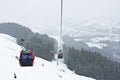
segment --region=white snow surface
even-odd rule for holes
[[[90,42],[86,42],[86,44],[90,47],[96,47],[100,49],[102,49],[102,48],[107,46],[107,44],[100,43]]]
[[[89,40],[91,41],[85,43],[90,47],[96,47],[100,49],[104,48],[102,47],[107,47],[108,45],[104,43],[100,42],[101,41],[105,41],[118,42],[120,41],[120,36],[117,35],[115,36],[102,37],[96,37]]]
[[[17,45],[16,43],[16,39],[8,35],[4,34],[0,34],[0,48],[1,52],[0,59],[0,80],[90,80],[95,80],[95,79],[83,76],[78,75],[68,69],[65,64],[61,63],[60,64],[59,66],[56,65],[56,61],[54,61],[50,62],[45,60],[41,58],[35,57],[35,59],[34,66],[32,67],[20,67],[19,64],[18,60],[14,57],[19,56],[19,53],[21,49],[21,46]],[[15,79],[14,76],[14,72],[17,76],[17,78]]]
[[[96,42],[105,41],[109,40],[107,41],[115,42],[119,42],[120,40],[120,36],[115,35],[117,36],[113,36],[103,37],[96,37],[91,39],[91,41]]]

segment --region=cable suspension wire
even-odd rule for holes
[[[63,24],[62,26],[63,22],[62,24],[63,12],[63,0],[61,0],[61,9],[60,22],[60,47],[62,47],[62,28]]]
[[[59,44],[60,44],[59,46],[61,51],[64,48],[62,47],[62,25],[63,23],[62,23],[62,18],[63,18],[63,0],[61,0],[61,14],[60,14],[60,35],[59,36],[60,36],[60,41],[59,41],[60,43]],[[59,65],[58,57],[57,57],[57,65]],[[58,55],[58,52],[57,55]],[[58,50],[59,50],[59,49]],[[58,51],[59,52],[59,51]],[[62,53],[63,54],[63,53]]]

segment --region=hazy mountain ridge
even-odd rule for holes
[[[119,20],[105,19],[97,19],[93,20],[88,20],[80,21],[79,23],[73,24],[72,23],[72,22],[68,24],[64,24],[68,26],[64,26],[65,28],[65,30],[62,31],[65,31],[64,34],[69,35],[67,36],[62,37],[65,39],[63,39],[67,45],[72,46],[74,46],[76,48],[81,48],[90,49],[92,51],[97,51],[110,58],[113,60],[118,61],[120,62],[119,58],[118,58],[120,55],[120,34],[119,36],[120,32],[120,22]],[[70,40],[72,41],[68,43],[67,41],[71,41],[67,39],[69,39],[68,36],[72,39],[73,38],[73,40]],[[72,44],[72,43],[76,43],[73,45]],[[118,56],[117,58],[114,56]],[[66,29],[68,28],[69,28],[71,29]]]
[[[30,39],[34,34],[30,29],[26,27],[16,23],[7,22],[9,23],[1,23],[0,26],[0,33],[5,33],[10,35],[18,39],[24,38],[25,39]]]
[[[71,35],[76,36],[74,35],[82,36],[87,35],[85,36],[98,35],[108,35],[106,36],[111,35],[119,35],[120,31],[119,33],[120,29],[120,26],[119,21],[115,21],[103,19],[104,20],[95,20],[81,21],[80,22],[75,24],[71,22],[72,23],[68,23],[63,26],[63,29],[65,29],[64,32],[65,34],[70,33],[69,35]],[[71,33],[69,32],[71,29]]]
[[[117,58],[120,56],[120,52],[119,54],[120,50],[120,43],[119,39],[117,40],[118,39],[113,40],[105,39],[104,37],[102,38],[106,40],[100,40],[103,39],[98,37],[94,38],[90,37],[92,38],[89,37],[89,40],[87,37],[86,41],[84,37],[83,41],[80,37],[81,40],[79,41],[75,41],[75,39],[69,36],[64,36],[63,39],[64,43],[68,46],[72,46],[78,49],[79,49],[83,48],[87,50],[94,51],[95,53],[95,51],[99,52],[104,56],[106,56],[111,59],[117,61],[119,61],[119,58]],[[114,56],[119,56],[118,57],[116,57]]]

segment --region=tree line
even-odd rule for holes
[[[33,49],[33,51],[35,55],[35,56],[40,57],[49,61],[53,60],[54,58],[54,54],[51,53],[56,51],[57,41],[54,39],[47,36],[49,35],[43,34],[35,33],[33,37],[30,39],[26,41],[26,39],[24,42],[20,40],[22,39],[18,39],[17,42],[18,44],[26,48],[27,49]]]
[[[66,51],[67,50],[66,57],[65,55],[65,60],[64,60],[67,65],[69,69],[73,70],[74,72],[80,75],[82,75],[94,78],[98,80],[120,80],[120,75],[119,77],[120,71],[120,64],[116,62],[114,62],[110,60],[105,57],[104,57],[100,54],[96,52],[92,52],[87,50],[82,49],[80,50],[78,50],[72,47],[67,48],[65,46],[64,49],[67,49],[63,51]]]

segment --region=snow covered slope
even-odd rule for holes
[[[35,58],[35,62],[33,67],[20,67],[18,61],[15,57],[15,56],[19,56],[19,51],[20,53],[21,48],[20,46],[16,44],[16,39],[8,35],[4,34],[0,34],[0,51],[1,49],[0,58],[0,80],[90,80],[94,80],[94,79],[83,76],[80,76],[76,74],[68,69],[67,68],[64,63],[63,65],[62,63],[58,66],[56,65],[56,61],[50,62],[43,59],[37,57]],[[14,72],[16,75],[16,79],[14,77]]]

